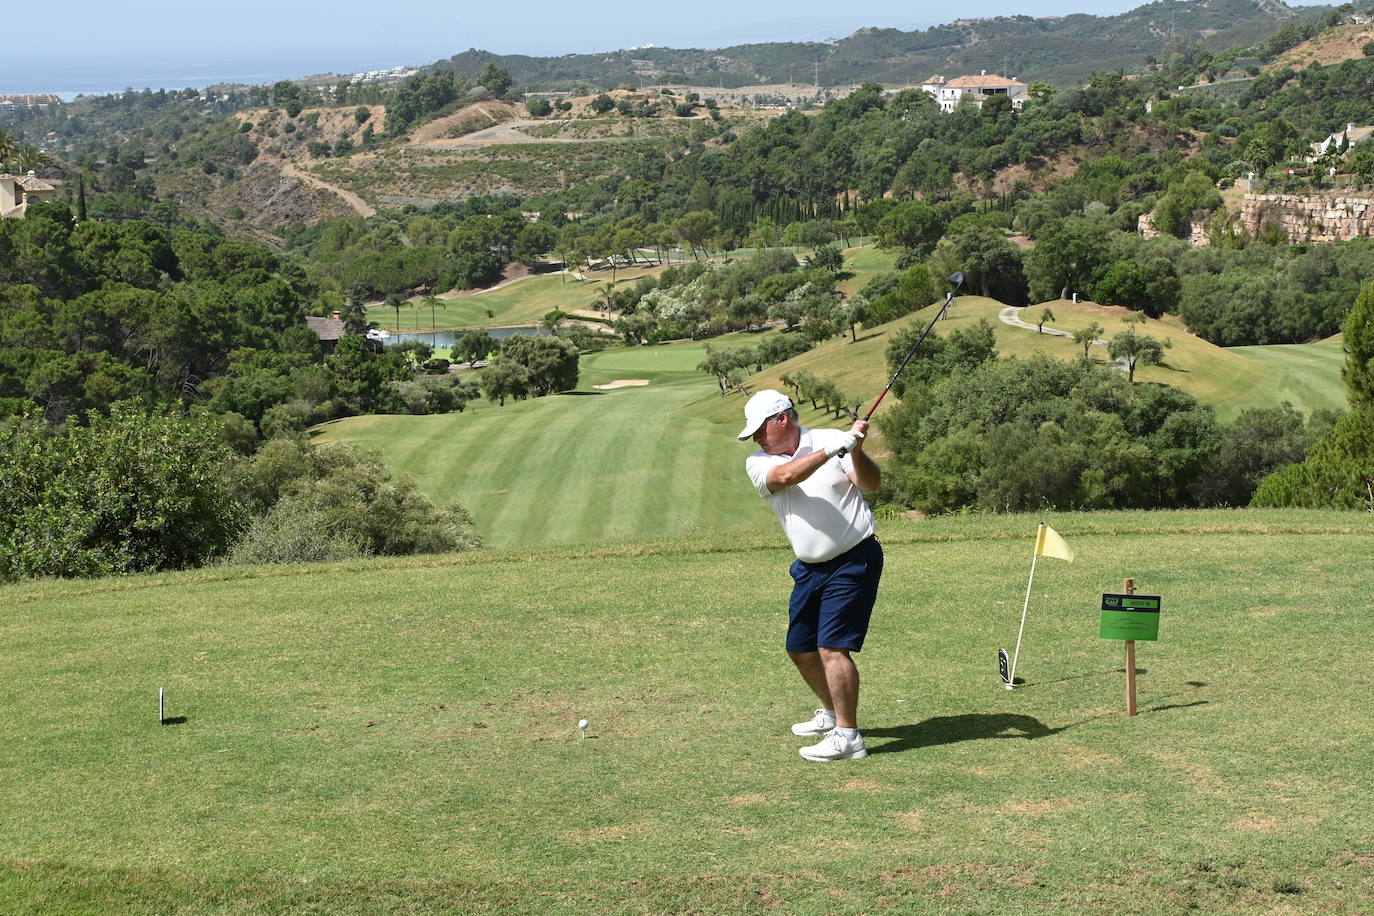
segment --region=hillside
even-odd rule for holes
[[[1084,81],[1095,70],[1134,69],[1161,49],[1171,36],[1193,36],[1217,50],[1256,43],[1284,22],[1325,12],[1329,7],[1291,7],[1278,0],[1193,0],[1176,3],[1161,0],[1115,16],[1102,17],[1083,14],[1040,18],[1025,16],[962,19],[918,32],[868,27],[844,38],[825,43],[768,43],[709,49],[648,48],[544,58],[468,50],[438,64],[470,73],[491,62],[510,71],[520,85],[555,89],[585,81],[603,86],[638,85],[640,80],[733,88],[754,84],[770,85],[812,81],[830,87],[867,81],[906,85],[938,72],[949,76],[986,70],[1067,85]]]
[[[495,101],[478,102],[424,124],[406,136],[374,150],[341,157],[309,158],[297,153],[296,167],[330,186],[355,195],[376,207],[425,206],[482,195],[513,194],[528,197],[551,194],[631,171],[647,153],[658,154],[664,147],[683,148],[694,141],[720,146],[721,137],[771,119],[776,113],[723,107],[717,120],[701,114],[690,116],[629,117],[613,110],[599,115],[589,107],[594,96],[579,96],[568,99],[573,109],[567,116],[532,119],[522,105]],[[610,92],[611,100],[637,105],[659,104],[655,93]]]
[[[1286,68],[1301,70],[1317,63],[1324,67],[1335,65],[1347,60],[1355,60],[1365,57],[1364,47],[1374,39],[1374,24],[1342,23],[1325,30],[1280,55],[1265,68],[1268,72],[1278,72]]]
[[[1263,347],[1221,348],[1193,336],[1172,317],[1161,321],[1149,319],[1140,332],[1169,343],[1165,365],[1138,367],[1136,380],[1172,385],[1213,406],[1221,419],[1232,419],[1245,408],[1276,406],[1286,399],[1305,413],[1315,409],[1344,410],[1347,403],[1339,372],[1343,357],[1339,344],[1328,343]],[[800,369],[835,380],[841,390],[873,402],[891,374],[884,357],[891,333],[909,326],[924,327],[940,308],[936,304],[897,321],[859,332],[857,343],[845,335],[749,379],[750,388],[784,387],[781,376]],[[1069,338],[1009,326],[998,319],[1004,304],[976,296],[959,296],[935,331],[940,337],[984,319],[993,326],[999,355],[1025,358],[1040,352],[1070,361],[1082,352]],[[1127,328],[1120,319],[1128,310],[1086,302],[1055,301],[1022,309],[1022,319],[1032,323],[1040,309],[1049,306],[1057,317],[1045,327],[1070,332],[1095,321],[1104,327],[1106,339]],[[738,403],[707,399],[693,406],[691,414],[728,424],[739,410]],[[1103,364],[1110,362],[1104,347],[1093,347],[1090,356]],[[886,399],[877,412],[880,417],[892,404]]]

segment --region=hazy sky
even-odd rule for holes
[[[128,0],[124,3],[73,0],[53,7],[31,8],[18,19],[42,24],[33,33],[11,32],[0,55],[0,92],[111,91],[127,85],[183,87],[226,78],[261,81],[326,72],[344,73],[406,64],[421,65],[471,48],[543,56],[611,50],[649,44],[674,47],[717,47],[754,42],[841,38],[866,25],[913,30],[958,18],[960,6],[919,0],[856,0],[847,4],[806,0],[697,0],[689,5],[617,0],[584,4],[530,0],[499,3],[457,3],[452,0],[375,0],[371,3],[244,0],[224,4],[161,0]],[[978,15],[1061,15],[1076,12],[1110,15],[1143,5],[1139,0],[990,0],[976,7]]]

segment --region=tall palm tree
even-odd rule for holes
[[[396,330],[399,334],[401,328],[399,314],[401,308],[409,306],[410,304],[406,297],[399,293],[390,293],[385,300],[386,305],[393,308],[396,313]]]
[[[444,308],[446,311],[446,304],[437,296],[431,293],[423,298],[422,302],[431,309],[432,329],[432,337],[431,344],[432,348],[437,347],[437,331],[436,308]]]
[[[0,128],[0,173],[5,171],[4,165],[9,159],[13,153],[17,145],[15,138],[5,128]]]

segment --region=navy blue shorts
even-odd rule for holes
[[[793,562],[790,570],[794,583],[790,604],[790,617],[785,648],[790,652],[814,652],[819,647],[860,651],[866,635],[884,563],[883,551],[875,537],[870,537],[845,553],[822,563]]]

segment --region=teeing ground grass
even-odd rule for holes
[[[78,582],[28,582],[0,588],[0,638],[8,651],[0,682],[0,911],[7,914],[290,913],[1082,913],[1366,913],[1374,894],[1374,793],[1370,792],[1374,642],[1367,590],[1374,570],[1374,519],[1357,513],[1214,511],[1046,516],[1078,552],[1077,562],[1040,561],[1015,692],[998,684],[995,649],[1014,643],[1038,516],[960,517],[883,524],[888,567],[868,645],[860,658],[869,760],[827,764],[803,762],[788,728],[814,705],[781,651],[789,556],[777,531],[529,551],[503,551],[301,567],[232,569]],[[1099,597],[1129,576],[1164,601],[1159,641],[1138,646],[1140,716],[1124,717],[1122,644],[1096,638]],[[175,725],[157,725],[157,687],[166,686]]]

